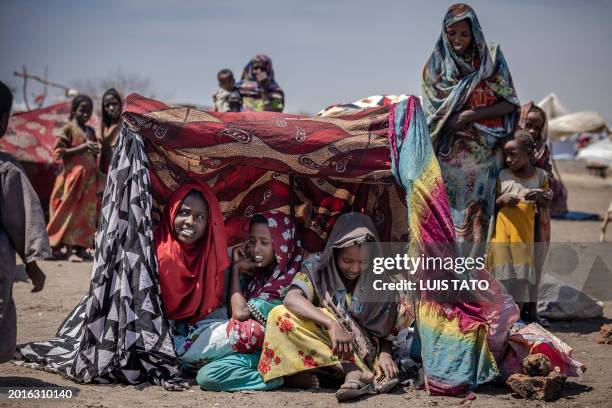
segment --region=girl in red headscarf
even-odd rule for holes
[[[157,255],[162,304],[167,319],[171,321],[173,339],[177,355],[186,366],[193,366],[210,359],[219,358],[232,352],[225,333],[227,324],[227,312],[223,306],[225,294],[224,279],[225,270],[229,265],[226,236],[223,217],[218,202],[211,189],[206,184],[187,184],[176,190],[170,197],[162,215],[162,221],[154,236]],[[198,347],[192,347],[196,341]]]

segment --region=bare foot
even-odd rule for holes
[[[50,259],[55,260],[63,260],[67,258],[68,254],[63,252],[62,251],[62,247],[57,247],[52,249],[52,253],[51,254],[52,258]]]
[[[89,254],[85,248],[78,248],[75,252],[76,255],[81,258],[81,261],[89,261],[93,259],[93,257]]]
[[[68,257],[68,261],[78,263],[83,262],[83,258],[78,255],[75,252]]]

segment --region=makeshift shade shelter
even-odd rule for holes
[[[558,117],[549,121],[548,128],[548,134],[551,139],[557,139],[575,134],[590,133],[604,133],[608,135],[612,133],[605,119],[598,112],[582,111]]]
[[[332,118],[312,117],[268,112],[221,113],[200,111],[185,107],[173,106],[132,94],[126,100],[122,134],[111,165],[101,211],[90,291],[59,329],[55,340],[24,345],[19,350],[27,365],[58,372],[78,382],[141,382],[149,380],[170,388],[181,387],[176,359],[160,299],[152,231],[155,220],[172,190],[194,178],[208,183],[216,193],[225,217],[231,244],[245,237],[249,217],[259,212],[272,209],[295,216],[302,229],[304,246],[311,251],[320,250],[338,215],[351,210],[370,214],[383,241],[411,242],[427,255],[427,243],[454,243],[455,237],[444,186],[418,99],[412,96],[402,102]],[[508,329],[516,318],[516,307],[497,287],[483,303],[441,303],[424,296],[417,311],[426,380],[431,393],[456,395],[494,378],[499,372],[491,351],[499,351]]]
[[[71,101],[66,101],[35,110],[15,113],[10,118],[6,135],[0,139],[0,149],[14,156],[24,168],[28,177],[40,199],[43,209],[47,212],[55,178],[60,171],[62,163],[53,157],[53,146],[57,137],[68,121],[71,105]],[[93,115],[88,125],[97,128],[98,123],[98,115]]]
[[[610,134],[612,133],[605,119],[599,113],[590,111],[585,111],[570,113],[560,102],[556,94],[552,93],[541,100],[537,105],[546,113],[548,120],[548,135],[550,139],[558,139],[578,133],[603,133]]]
[[[403,190],[394,181],[390,167],[387,135],[389,108],[361,112],[340,118],[312,118],[295,115],[251,112],[216,114],[180,107],[167,106],[157,101],[134,97],[127,101],[129,108],[123,117],[129,128],[155,143],[147,143],[147,155],[151,172],[155,212],[161,209],[165,200],[171,192],[190,178],[196,177],[207,182],[217,194],[223,212],[228,222],[230,245],[245,237],[248,219],[257,212],[274,209],[295,215],[302,226],[305,246],[310,251],[321,249],[337,215],[350,210],[366,212],[375,220],[384,241],[407,241],[408,227]]]
[[[551,93],[537,103],[537,106],[541,108],[546,114],[549,121],[558,117],[563,116],[569,113],[567,109],[560,103],[559,99],[555,93]]]
[[[607,139],[605,140],[598,141],[586,146],[580,150],[577,156],[578,160],[594,163],[610,167],[612,167],[612,140]]]

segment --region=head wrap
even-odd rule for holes
[[[535,137],[534,141],[536,146],[534,153],[534,165],[547,171],[551,170],[550,158],[551,160],[550,150],[547,143],[548,135],[548,125],[547,114],[532,101],[521,106],[521,109],[519,121],[519,126],[523,129],[525,129],[528,114],[531,112],[539,112],[542,116],[544,122],[540,134]]]
[[[449,8],[445,16],[441,33],[433,51],[423,70],[423,82],[422,87],[423,101],[423,109],[426,115],[431,136],[435,143],[449,117],[454,113],[462,111],[473,91],[484,81],[497,97],[519,106],[519,103],[508,67],[499,45],[495,44],[487,45],[477,17],[474,11],[470,6],[463,4],[455,4]],[[467,20],[471,26],[472,36],[472,43],[466,53],[473,52],[471,61],[467,61],[456,53],[446,34],[446,27],[463,20]],[[490,136],[501,137],[511,132],[514,126],[514,113],[504,116],[504,129],[490,129],[480,125],[481,130]]]
[[[248,299],[256,298],[268,301],[283,299],[293,279],[293,277],[300,269],[303,252],[301,242],[296,235],[296,227],[291,217],[276,211],[268,211],[260,214],[267,220],[267,224],[271,235],[274,253],[276,258],[276,264],[271,274],[264,270],[259,271],[253,278],[248,285],[245,291],[245,297]]]
[[[372,250],[371,259],[382,256],[382,251],[374,223],[369,216],[359,213],[348,213],[341,216],[336,220],[325,247],[320,257],[318,264],[304,268],[310,279],[320,300],[333,299],[335,309],[345,309],[349,317],[353,319],[362,329],[377,337],[386,337],[396,322],[398,307],[396,294],[391,291],[374,292],[373,280],[381,278],[369,269],[359,277],[353,291],[353,299],[350,305],[344,305],[346,290],[339,270],[336,265],[335,250],[361,244],[367,244]]]
[[[257,61],[265,67],[269,80],[266,91],[271,92],[283,93],[280,87],[275,80],[275,76],[271,58],[269,56],[262,54],[258,54],[250,60],[244,68],[241,77],[241,79],[236,85],[242,95],[248,97],[259,97],[261,91],[260,86],[253,72],[253,66]]]
[[[227,250],[227,242],[222,214],[217,200],[211,189],[205,184],[195,183],[184,185],[172,193],[163,212],[161,224],[155,232],[154,239],[158,265],[162,304],[167,318],[171,320],[185,320],[197,322],[224,303],[224,271],[229,265]],[[194,244],[186,244],[179,241],[174,231],[173,223],[181,204],[187,195],[193,191],[200,192],[206,201],[208,208],[208,220],[205,234],[200,241]]]

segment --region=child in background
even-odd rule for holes
[[[103,95],[102,99],[101,120],[100,134],[98,135],[101,146],[101,150],[99,163],[101,174],[106,175],[110,166],[113,152],[118,142],[120,132],[122,123],[121,116],[123,105],[123,101],[121,96],[115,88],[109,88]]]
[[[567,191],[561,180],[554,176],[551,153],[548,144],[548,122],[546,113],[540,108],[532,102],[522,106],[519,122],[519,126],[531,134],[534,139],[535,146],[534,159],[533,164],[537,167],[544,169],[548,174],[550,187],[553,192],[553,197],[549,211],[555,213],[564,213],[568,211],[567,204]]]
[[[50,219],[47,229],[55,258],[60,258],[67,256],[71,262],[81,262],[92,258],[86,250],[94,247],[95,222],[97,203],[96,193],[98,172],[97,157],[100,151],[100,145],[97,141],[94,129],[86,125],[92,114],[93,104],[92,99],[85,95],[78,95],[73,99],[70,116],[70,121],[64,128],[61,135],[57,138],[54,148],[54,155],[63,161],[64,166],[62,171],[55,181],[50,204]],[[61,249],[64,245],[67,249],[66,254],[62,254]]]
[[[498,177],[496,206],[497,214],[494,234],[489,246],[487,263],[490,271],[506,288],[516,301],[521,311],[521,318],[527,322],[541,321],[537,315],[537,290],[539,278],[534,257],[535,248],[536,214],[539,208],[547,208],[550,204],[552,196],[546,171],[533,165],[534,140],[528,132],[519,130],[514,133],[513,137],[504,143],[503,148],[507,168],[501,170]]]
[[[242,108],[242,98],[238,90],[235,86],[235,80],[232,71],[228,69],[222,69],[217,75],[219,87],[220,89],[213,95],[213,99],[215,107],[215,111],[222,112],[240,112]]]
[[[14,357],[16,348],[16,310],[12,295],[12,288],[16,275],[16,265],[15,252],[19,255],[25,265],[26,272],[33,285],[32,292],[38,292],[43,289],[46,277],[35,262],[49,256],[51,252],[45,226],[44,215],[38,198],[19,163],[10,155],[0,151],[0,315],[0,364],[9,361]],[[4,135],[7,129],[13,98],[10,90],[4,83],[0,82],[0,138]]]

